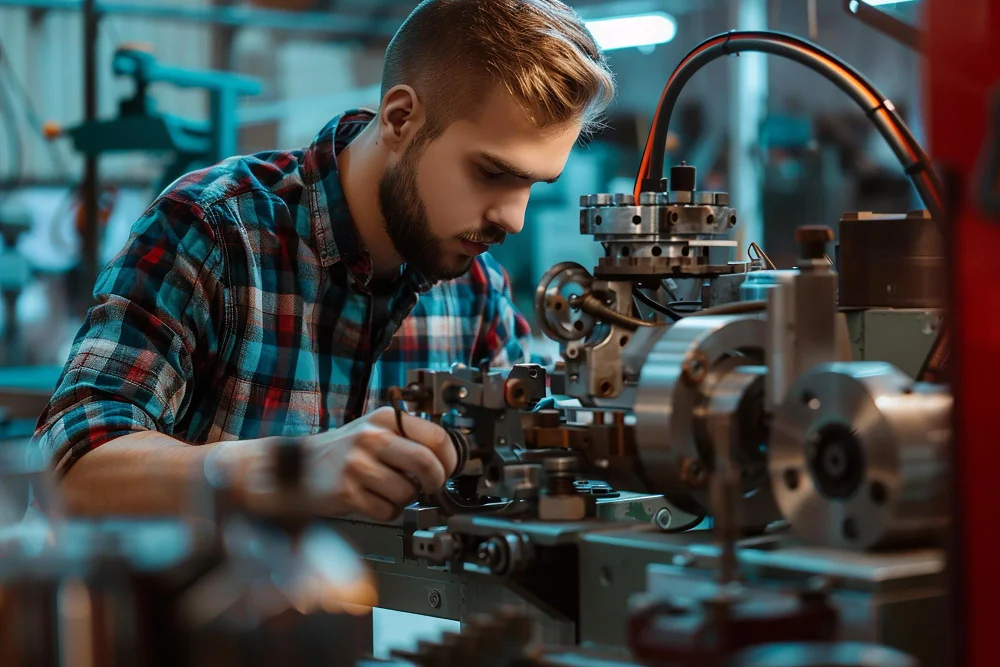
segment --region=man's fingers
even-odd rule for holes
[[[367,490],[363,490],[358,496],[356,509],[357,513],[361,514],[376,521],[384,522],[389,521],[397,517],[402,510],[402,507],[393,504],[379,495]]]
[[[395,505],[402,507],[412,501],[420,490],[419,485],[415,486],[414,482],[377,459],[374,455],[358,448],[350,454],[345,462],[344,472],[348,475],[367,491],[381,497]]]
[[[452,475],[456,470],[458,462],[458,455],[449,435],[441,426],[427,420],[416,417],[407,413],[402,413],[402,423],[406,438],[424,446],[432,451],[446,471],[446,477]],[[395,411],[390,408],[381,408],[372,414],[372,421],[378,425],[398,433]]]
[[[405,476],[411,475],[419,482],[420,488],[424,493],[433,493],[442,487],[447,479],[447,475],[444,466],[431,449],[415,442],[395,435],[387,434],[379,445],[371,451],[378,460]]]

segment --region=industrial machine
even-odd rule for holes
[[[258,80],[226,72],[192,70],[166,66],[160,63],[142,45],[123,45],[114,54],[111,67],[115,75],[131,78],[135,86],[132,95],[120,101],[118,117],[88,121],[67,129],[50,128],[50,137],[68,136],[82,155],[94,157],[107,153],[136,152],[170,154],[172,158],[155,188],[156,193],[187,172],[209,166],[237,153],[238,125],[236,115],[239,96],[258,95],[261,88]],[[209,118],[203,122],[160,112],[148,89],[154,84],[167,84],[177,87],[203,90],[208,93]]]
[[[780,34],[733,32],[707,40],[683,60],[664,90],[634,193],[583,195],[579,229],[602,245],[605,254],[592,269],[568,262],[551,267],[537,288],[534,313],[543,333],[560,344],[561,360],[552,368],[523,364],[506,371],[464,367],[418,371],[388,395],[397,412],[408,410],[447,427],[461,462],[445,490],[410,507],[391,525],[350,518],[335,522],[374,567],[384,607],[462,620],[509,603],[539,622],[543,640],[665,664],[721,664],[757,644],[851,640],[890,646],[929,666],[948,663],[948,642],[912,629],[930,626],[947,613],[944,538],[947,526],[952,397],[945,386],[922,381],[946,371],[940,351],[944,261],[940,235],[941,189],[925,155],[888,100],[849,66],[807,42]],[[861,104],[901,160],[928,210],[895,215],[845,214],[835,261],[829,228],[799,227],[797,266],[785,270],[761,269],[762,263],[718,261],[714,249],[734,246],[727,233],[738,224],[738,209],[726,193],[699,191],[695,169],[681,163],[662,178],[663,143],[672,107],[685,81],[712,58],[753,49],[793,58],[829,78]],[[697,281],[702,297],[697,309],[661,299],[664,281]]]
[[[159,628],[147,646],[183,649],[189,664],[267,662],[276,642],[301,642],[305,663],[368,664],[357,654],[330,655],[314,638],[358,630],[349,611],[376,604],[365,585],[372,576],[379,606],[461,620],[466,632],[397,656],[397,665],[493,665],[932,666],[950,664],[950,639],[927,631],[948,615],[944,541],[949,525],[952,394],[945,386],[924,380],[948,375],[947,337],[938,324],[942,302],[942,192],[926,156],[884,96],[845,63],[803,40],[780,34],[734,32],[708,39],[683,60],[664,90],[634,192],[582,196],[579,229],[605,248],[596,267],[560,263],[546,273],[536,291],[535,316],[545,334],[560,344],[561,360],[551,367],[526,364],[503,370],[461,366],[417,371],[388,393],[402,435],[404,410],[444,425],[460,457],[447,487],[407,508],[389,524],[349,516],[329,523],[362,555],[364,568],[340,547],[328,547],[358,568],[326,589],[309,585],[332,580],[304,556],[300,450],[292,442],[275,450],[274,475],[278,483],[234,508],[220,480],[204,549],[190,536],[175,542],[193,547],[144,579],[120,564],[129,542],[94,527],[101,550],[71,556],[57,551],[37,569],[22,535],[14,542],[18,557],[0,561],[0,613],[35,601],[9,643],[0,642],[0,665],[43,649],[54,598],[60,600],[59,646],[93,636],[93,600],[114,594],[162,617],[122,614],[120,628]],[[663,148],[672,107],[684,83],[707,61],[751,49],[793,58],[831,79],[861,105],[900,158],[928,210],[896,215],[846,214],[838,253],[830,256],[832,233],[825,227],[799,227],[797,266],[782,270],[716,258],[738,220],[738,206],[726,193],[699,191],[695,169],[681,163],[662,178]],[[702,298],[697,304],[663,302],[666,281],[696,281]],[[281,530],[259,539],[247,515]],[[317,590],[330,590],[337,611],[326,609]]]

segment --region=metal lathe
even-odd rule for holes
[[[850,66],[804,40],[780,34],[731,32],[706,41],[685,58],[664,90],[634,192],[581,196],[579,227],[605,250],[596,267],[557,263],[537,286],[534,315],[544,334],[559,344],[560,360],[501,369],[458,366],[417,371],[388,394],[393,407],[444,425],[460,457],[459,469],[442,491],[407,508],[397,521],[383,524],[351,517],[318,523],[303,513],[302,456],[294,441],[274,451],[275,487],[247,506],[236,504],[222,482],[205,490],[202,515],[138,527],[58,521],[22,528],[0,546],[0,664],[56,664],[69,647],[124,664],[267,664],[279,644],[286,664],[510,665],[933,666],[951,664],[951,640],[941,627],[949,612],[946,540],[952,520],[953,395],[948,386],[952,335],[942,315],[946,297],[943,191],[925,153],[887,99]],[[725,193],[698,190],[696,169],[681,163],[662,174],[664,136],[680,88],[704,63],[743,51],[760,51],[794,59],[832,80],[862,106],[904,165],[926,209],[895,214],[845,213],[836,248],[829,228],[805,224],[798,229],[796,267],[778,271],[759,247],[746,262],[729,262],[740,206]],[[364,658],[367,614],[372,605],[462,621],[464,631],[381,662]],[[38,471],[12,474],[38,482]]]

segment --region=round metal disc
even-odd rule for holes
[[[862,550],[892,544],[930,540],[947,521],[945,501],[947,447],[950,440],[950,398],[945,391],[915,390],[913,380],[893,366],[879,362],[824,364],[799,378],[774,416],[769,447],[769,469],[775,496],[782,513],[798,536],[811,545]]]
[[[582,266],[573,262],[563,262],[552,267],[544,274],[536,289],[535,296],[535,311],[540,328],[551,339],[560,342],[568,342],[582,339],[591,333],[595,324],[594,318],[586,313],[570,307],[570,297],[581,295],[589,291],[594,279],[592,275]]]

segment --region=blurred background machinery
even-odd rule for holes
[[[575,2],[607,51],[622,90],[608,128],[574,150],[562,180],[533,190],[525,232],[496,250],[536,331],[541,363],[503,371],[430,368],[399,389],[396,405],[448,425],[467,463],[445,491],[414,506],[390,526],[352,518],[322,524],[322,538],[304,539],[292,446],[274,464],[287,484],[256,507],[228,507],[223,487],[207,490],[192,516],[158,524],[75,524],[38,498],[21,524],[29,480],[45,485],[14,453],[29,437],[89,302],[95,271],[117,250],[148,201],[178,174],[226,155],[306,145],[329,117],[349,107],[377,106],[382,51],[413,1],[320,0],[286,3],[187,0],[168,5],[104,0],[0,1],[0,366],[0,473],[4,474],[0,568],[0,664],[50,664],[64,652],[152,665],[142,655],[174,656],[195,665],[239,656],[265,664],[273,645],[299,645],[303,662],[366,665],[373,598],[356,586],[371,581],[381,607],[460,622],[466,632],[395,653],[377,645],[384,664],[605,665],[609,664],[952,665],[954,643],[966,648],[964,664],[986,665],[991,640],[978,613],[991,604],[982,561],[948,570],[950,545],[987,554],[997,546],[971,529],[990,505],[986,447],[992,394],[982,369],[995,368],[998,324],[982,334],[997,294],[986,268],[997,245],[989,113],[997,73],[988,36],[999,18],[981,2],[825,2],[784,0]],[[654,113],[651,94],[689,52],[705,68]],[[823,48],[808,67],[763,42],[765,29],[803,36]],[[933,183],[923,155],[927,85],[938,125],[931,145],[946,187]],[[833,84],[815,75],[839,57],[868,78]],[[310,639],[360,635],[342,654]],[[950,617],[970,620],[955,631],[920,632]],[[325,606],[320,591],[359,607]],[[634,41],[636,15],[650,29]],[[959,489],[962,513],[948,504]],[[952,400],[956,372],[964,387]]]

